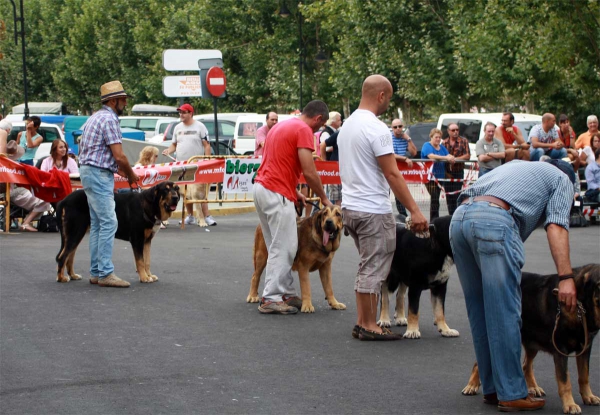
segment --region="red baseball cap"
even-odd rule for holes
[[[184,104],[178,108],[177,107],[177,111],[187,111],[193,113],[194,113],[194,109],[191,105],[186,103],[187,104]]]

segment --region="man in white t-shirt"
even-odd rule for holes
[[[388,79],[380,75],[371,75],[365,79],[362,88],[362,95],[359,107],[344,123],[344,128],[340,131],[338,143],[340,176],[342,181],[342,207],[345,228],[353,238],[359,251],[360,263],[354,287],[357,305],[357,322],[352,332],[353,337],[363,340],[398,340],[402,337],[377,326],[377,306],[382,284],[389,272],[396,245],[396,225],[389,196],[390,186],[396,198],[411,212],[412,228],[414,232],[426,231],[429,225],[411,195],[407,186],[397,166],[390,132],[386,125],[377,118],[386,111],[393,93],[393,88]]]
[[[176,151],[176,157],[177,161],[186,161],[194,156],[211,154],[211,150],[207,127],[202,123],[193,119],[194,109],[190,104],[184,104],[177,109],[182,122],[177,125],[174,130],[172,144],[161,153],[167,156]],[[217,225],[216,221],[210,215],[207,203],[201,203],[201,209],[206,225],[200,219],[200,224],[196,219],[193,215],[193,204],[186,204],[187,216],[183,222],[187,225],[199,224],[201,226],[213,226]],[[200,199],[205,199],[207,195],[209,186],[206,184],[195,184],[191,185],[187,185],[187,198]]]

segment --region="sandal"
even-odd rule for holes
[[[24,224],[22,225],[21,226],[21,230],[31,232],[37,232],[39,231],[30,224]]]

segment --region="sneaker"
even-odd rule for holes
[[[112,273],[106,277],[102,278],[98,278],[98,285],[104,287],[109,287],[126,288],[130,286],[130,283],[121,279],[118,277],[113,273]]]
[[[205,217],[205,221],[208,226],[215,226],[218,224],[210,214],[209,216]]]
[[[262,299],[258,307],[259,312],[263,314],[280,314],[284,315],[289,314],[296,314],[299,310],[295,307],[288,306],[284,301],[278,302],[263,302]]]
[[[184,221],[185,225],[193,225],[197,224],[196,218],[192,215],[188,215],[185,219]]]
[[[283,295],[282,300],[289,306],[297,308],[299,310],[301,310],[302,306],[302,299],[296,296],[291,296]]]
[[[89,280],[90,284],[94,284],[92,285],[98,284],[98,277],[96,276],[90,276]]]

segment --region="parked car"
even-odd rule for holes
[[[429,132],[438,125],[434,122],[429,123],[418,123],[406,126],[405,127],[405,132],[412,140],[417,149],[417,155],[412,158],[421,159],[421,151],[423,144],[430,141]]]
[[[219,143],[224,143],[233,149],[233,132],[235,127],[235,123],[231,121],[218,119],[219,133]],[[155,144],[169,142],[169,145],[172,139],[174,128],[182,121],[172,121],[165,129],[163,134],[159,134],[150,139],[149,142]],[[214,133],[214,114],[210,120],[204,119],[205,115],[200,116],[194,116],[195,119],[203,123],[209,131],[209,137],[211,144],[216,141]],[[218,149],[222,149],[220,145]]]
[[[34,164],[40,159],[45,157],[50,154],[51,143],[58,138],[65,140],[62,131],[58,125],[41,122],[38,132],[43,138],[43,141],[37,149],[34,158]],[[13,121],[10,135],[8,137],[8,141],[15,140],[20,132],[26,129],[24,121]]]
[[[149,116],[120,116],[119,119],[121,127],[131,128],[139,130],[144,131],[145,135],[147,141],[155,135],[155,131],[157,123],[160,120],[176,121],[178,119],[171,117]]]
[[[478,140],[484,137],[484,127],[487,122],[492,122],[497,126],[501,125],[502,113],[456,113],[452,114],[441,114],[436,127],[442,131],[442,139],[448,138],[447,127],[452,123],[458,124],[460,136],[467,138],[469,142],[471,156],[471,160],[476,160],[475,149],[475,145]],[[541,124],[542,116],[533,114],[519,113],[513,113],[515,120],[515,124],[522,132],[526,142],[531,129],[534,125]]]
[[[74,149],[73,150],[75,154],[79,154],[78,143],[75,139],[74,132],[78,130],[81,130],[86,121],[91,117],[87,116],[67,116],[63,122],[62,129],[65,139],[68,144],[70,149]]]

